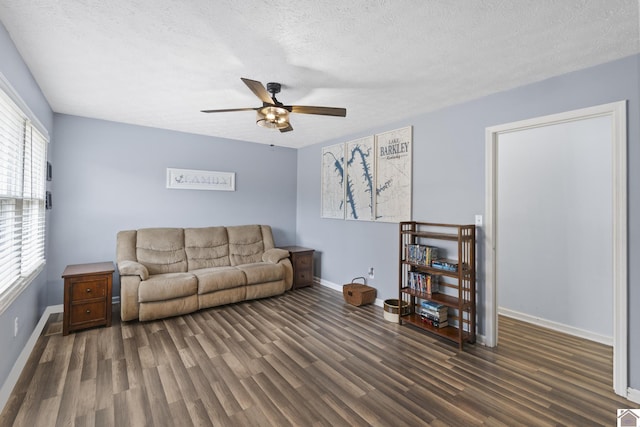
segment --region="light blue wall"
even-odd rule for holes
[[[32,283],[0,316],[0,386],[4,383],[10,371],[38,321],[47,304],[46,275],[46,265],[45,272],[41,273]],[[53,114],[46,100],[14,45],[4,26],[0,23],[0,72],[50,134],[53,127]],[[17,336],[13,336],[14,318],[19,317],[19,332]],[[49,151],[54,146],[53,141],[49,146]],[[47,222],[50,217],[47,213]]]
[[[56,143],[52,156],[54,190],[51,216],[49,270],[47,281],[50,305],[63,302],[63,282],[60,276],[67,264],[115,260],[116,234],[121,230],[149,227],[199,227],[219,225],[267,224],[272,226],[276,245],[295,244],[296,198],[296,151],[292,149],[196,135],[72,116],[56,114],[54,132]],[[167,167],[191,169],[236,172],[236,192],[166,189],[166,171]],[[119,295],[119,281],[115,280],[114,295]]]
[[[370,266],[376,267],[376,275],[372,283],[378,290],[378,298],[397,298],[398,252],[397,225],[324,219],[320,218],[320,157],[321,147],[409,125],[414,126],[413,177],[413,219],[424,221],[462,223],[473,223],[475,214],[483,214],[485,209],[485,127],[628,99],[628,162],[629,272],[629,336],[630,386],[640,389],[640,265],[634,261],[640,259],[640,203],[639,56],[634,56],[497,94],[353,135],[298,150],[298,201],[297,220],[299,244],[317,249],[320,253],[315,273],[323,279],[338,284],[348,283],[352,277],[364,275]],[[484,262],[482,230],[479,230],[478,270],[480,302],[484,301]],[[481,304],[478,311],[480,318],[485,314]],[[478,332],[484,333],[484,325],[481,321]]]
[[[604,116],[500,134],[496,143],[497,172],[496,217],[498,221],[495,234],[497,267],[495,273],[498,280],[497,303],[500,310],[504,309],[597,334],[603,339],[613,340],[614,325],[613,296],[613,237],[611,232],[613,219],[612,116]],[[541,265],[545,267],[544,273],[526,274],[540,270]],[[595,306],[599,315],[593,315]]]

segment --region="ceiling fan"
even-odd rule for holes
[[[289,122],[289,113],[298,113],[345,117],[346,115],[346,108],[341,108],[310,106],[284,105],[276,99],[275,95],[281,91],[281,84],[272,82],[267,83],[266,90],[261,82],[244,78],[240,78],[249,88],[263,103],[262,107],[210,110],[200,110],[205,113],[229,112],[255,110],[257,113],[256,123],[263,127],[280,130],[280,132],[286,132],[294,130]]]

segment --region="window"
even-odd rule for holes
[[[45,177],[47,140],[33,125],[27,116],[7,94],[0,89],[0,307],[4,306],[11,295],[16,294],[29,283],[31,277],[44,263],[45,229]]]

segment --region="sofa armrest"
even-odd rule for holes
[[[263,254],[262,258],[263,262],[267,262],[271,263],[276,264],[282,260],[289,257],[289,251],[283,249],[277,248],[273,248],[266,250]]]
[[[138,275],[142,281],[149,279],[149,273],[147,268],[143,265],[137,262],[129,260],[124,260],[119,262],[118,263],[118,268],[120,275],[129,276]]]

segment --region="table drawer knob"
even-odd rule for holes
[[[91,288],[87,288],[86,291],[87,293],[91,293],[92,291],[92,289]]]
[[[90,314],[91,312],[90,308],[89,310],[88,308],[86,311],[86,314]]]

